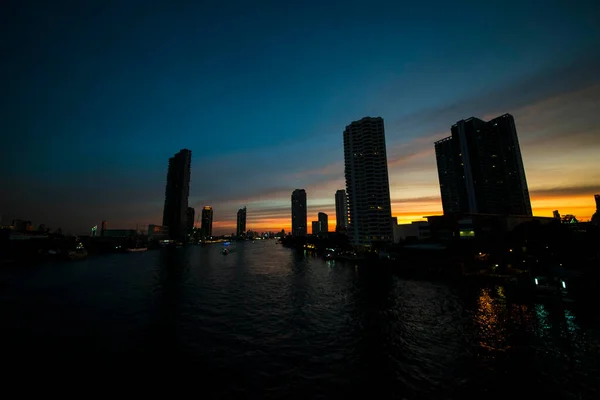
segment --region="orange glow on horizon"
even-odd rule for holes
[[[554,210],[558,210],[562,215],[573,214],[581,221],[589,221],[596,210],[593,195],[536,196],[532,195],[531,201],[534,216],[552,216]],[[423,221],[425,216],[442,214],[441,200],[424,201],[420,199],[413,202],[408,199],[403,199],[401,203],[392,201],[394,209],[401,209],[405,211],[393,211],[392,215],[398,219],[398,224],[406,224],[416,221]],[[248,215],[247,226],[248,230],[280,232],[282,228],[287,232],[291,232],[291,223],[289,213],[282,211],[281,216],[270,216],[261,220],[251,218],[251,214]],[[213,228],[224,234],[234,232],[236,228],[236,220],[229,221],[214,221]],[[328,227],[330,232],[335,232],[336,225],[334,213],[329,213]],[[308,232],[312,231],[312,221],[309,215],[308,226]]]

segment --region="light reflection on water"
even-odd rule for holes
[[[531,384],[537,385],[539,391],[563,398],[564,396],[578,398],[596,398],[598,384],[597,379],[599,362],[597,318],[592,318],[595,322],[584,328],[578,316],[583,312],[576,313],[572,304],[564,303],[558,299],[535,299],[517,301],[506,296],[504,287],[496,286],[478,289],[477,305],[472,314],[473,340],[477,345],[474,353],[476,362],[480,367],[512,377],[507,381],[515,382],[524,381],[524,386],[530,386],[531,393],[535,394],[536,390]]]
[[[202,371],[203,389],[243,399],[250,394],[265,398],[303,397],[352,395],[362,387],[377,387],[382,396],[401,397],[466,398],[474,394],[490,399],[490,391],[514,392],[528,386],[536,397],[544,393],[585,394],[598,387],[598,339],[596,314],[555,302],[516,299],[505,286],[484,287],[404,279],[392,274],[342,262],[326,261],[277,246],[273,242],[235,244],[227,257],[220,253],[220,247],[197,247],[92,258],[83,263],[56,264],[26,271],[0,272],[6,276],[4,290],[0,294],[0,308],[15,357],[39,360],[39,353],[49,354],[48,361],[81,352],[84,363],[91,359],[104,357],[114,364],[129,362],[136,368],[160,369],[168,358],[170,367]],[[223,379],[235,381],[235,385],[217,385]]]
[[[507,344],[507,320],[506,306],[503,289],[498,288],[498,297],[494,298],[491,295],[492,289],[488,288],[483,288],[480,292],[477,311],[474,316],[475,322],[478,329],[477,334],[480,346],[486,349],[503,351],[509,347]]]
[[[476,311],[473,315],[473,321],[476,328],[476,337],[480,347],[494,351],[506,351],[515,345],[522,345],[518,338],[511,337],[516,330],[521,334],[526,333],[532,335],[529,339],[538,345],[542,344],[546,352],[558,352],[562,349],[567,348],[571,350],[586,347],[586,334],[579,326],[574,312],[563,304],[555,302],[550,305],[541,302],[530,305],[524,304],[507,303],[504,286],[496,286],[492,288],[480,288]]]

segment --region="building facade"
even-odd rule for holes
[[[441,194],[444,213],[462,212],[475,213],[517,215],[532,216],[532,211],[529,194],[514,118],[509,113],[486,122],[474,117],[459,121],[451,127],[451,136],[434,143]]]
[[[210,238],[212,235],[213,209],[209,206],[205,206],[202,210],[201,221],[201,235],[203,239]]]
[[[336,191],[335,197],[336,217],[336,232],[346,232],[348,225],[348,208],[346,191],[342,189]]]
[[[320,212],[318,213],[319,233],[320,234],[327,234],[328,232],[328,216],[326,213]]]
[[[170,234],[173,239],[183,240],[186,236],[188,205],[190,177],[191,171],[191,150],[184,149],[169,159],[165,199],[163,214],[163,226],[168,226]]]
[[[191,207],[187,207],[187,211],[186,233],[189,235],[194,231],[195,219],[195,209]]]
[[[246,232],[246,222],[247,212],[246,207],[242,207],[244,208],[239,209],[237,213],[237,221],[236,236],[240,237],[244,235]]]
[[[319,221],[312,221],[312,235],[318,235],[319,231]]]
[[[293,191],[291,196],[292,220],[292,236],[307,236],[307,197],[305,189],[297,189]]]
[[[426,239],[430,238],[429,223],[426,221],[414,221],[408,224],[394,224],[394,242],[397,243],[412,238],[418,240]]]
[[[152,225],[148,225],[148,240],[151,241],[155,241],[168,240],[169,238],[169,228],[165,226],[154,225],[150,224]]]
[[[369,246],[376,242],[393,242],[393,232],[391,220],[391,206],[384,126],[384,120],[379,117],[366,117],[348,125],[344,132],[344,148],[346,191],[348,201],[349,219],[348,234],[351,244],[359,246]]]

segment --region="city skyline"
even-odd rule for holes
[[[271,4],[260,11],[240,3],[235,13],[215,4],[207,14],[192,4],[184,12],[162,4],[157,12],[139,15],[133,4],[89,14],[85,5],[47,22],[42,6],[9,9],[8,62],[2,65],[6,94],[1,101],[6,114],[0,129],[9,137],[2,149],[0,180],[10,195],[0,197],[0,212],[5,222],[19,218],[76,233],[86,233],[104,219],[121,228],[161,223],[165,160],[182,147],[194,151],[189,206],[198,209],[211,203],[218,215],[213,224],[214,235],[235,232],[237,208],[248,205],[248,226],[255,230],[290,230],[289,193],[299,186],[307,191],[308,220],[316,220],[319,211],[335,215],[334,191],[344,186],[341,136],[345,124],[371,114],[385,118],[392,211],[401,223],[442,212],[433,142],[449,135],[451,124],[474,115],[486,120],[508,112],[515,117],[534,215],[551,216],[554,209],[588,221],[595,210],[593,195],[600,192],[600,175],[595,162],[600,148],[600,53],[600,31],[592,16],[597,15],[597,3],[577,2],[566,10],[557,2],[549,2],[541,9],[536,2],[518,2],[518,14],[510,1],[477,7],[450,5],[383,5],[370,11],[357,6],[324,6],[315,14],[310,5],[290,5],[294,19]],[[346,62],[357,48],[369,48],[369,57]],[[466,13],[473,17],[470,25],[456,25],[454,17]],[[353,30],[358,21],[369,30]],[[334,219],[329,218],[329,231],[335,231]],[[45,35],[27,34],[39,32],[43,20]],[[67,34],[77,28],[79,35]]]

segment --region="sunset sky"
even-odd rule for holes
[[[475,116],[486,120],[508,112],[515,117],[534,214],[549,217],[554,209],[588,220],[595,210],[593,193],[600,193],[600,12],[599,1],[422,1],[412,5],[397,1],[155,1],[19,1],[0,12],[2,53],[1,77],[0,215],[5,223],[16,217],[81,234],[107,219],[110,229],[161,223],[168,158],[184,147],[193,151],[190,203],[198,212],[204,204],[214,207],[214,234],[234,232],[237,208],[248,206],[248,230],[290,230],[290,193],[297,187],[308,191],[308,227],[319,211],[328,212],[331,230],[335,226],[334,191],[345,188],[342,134],[346,125],[365,116],[382,116],[385,122],[393,214],[403,223],[442,212],[433,142],[450,135],[450,128],[457,120]]]

